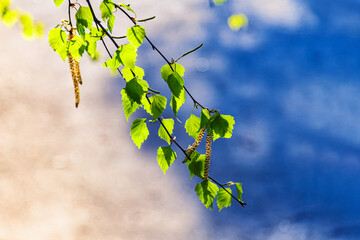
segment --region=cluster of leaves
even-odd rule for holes
[[[44,24],[41,22],[34,22],[32,15],[23,11],[19,9],[13,9],[11,6],[11,0],[0,0],[0,18],[3,23],[7,26],[9,27],[13,26],[18,22],[22,30],[22,34],[24,38],[30,40],[36,38],[40,38],[43,36],[44,28]]]
[[[148,124],[159,123],[158,136],[166,142],[166,146],[160,146],[157,151],[157,161],[164,174],[177,158],[177,153],[171,148],[174,141],[187,157],[187,151],[180,147],[173,136],[174,125],[180,108],[185,102],[185,82],[184,78],[185,68],[177,62],[181,57],[177,61],[168,62],[161,68],[160,73],[162,78],[170,90],[171,94],[170,99],[149,87],[149,83],[144,79],[145,73],[143,69],[136,65],[137,55],[137,50],[143,43],[145,39],[150,42],[151,46],[157,49],[146,36],[145,27],[138,25],[137,15],[130,6],[121,3],[116,4],[110,0],[103,0],[99,7],[104,25],[95,15],[89,0],[87,0],[87,7],[77,4],[77,10],[75,15],[77,34],[69,41],[67,37],[69,29],[73,29],[71,19],[64,21],[49,32],[49,44],[60,56],[65,61],[69,52],[78,61],[86,51],[92,58],[95,54],[99,39],[107,47],[103,39],[108,36],[117,48],[113,54],[109,53],[110,57],[103,63],[103,67],[118,71],[126,81],[125,87],[121,90],[123,109],[127,122],[131,115],[141,108],[146,111],[147,116],[133,120],[130,129],[130,134],[133,141],[139,149],[150,134]],[[196,186],[195,191],[206,208],[212,208],[216,195],[219,209],[230,206],[232,197],[242,204],[242,185],[238,183],[220,184],[204,178],[205,155],[195,151],[189,156],[191,160],[186,162],[191,177],[196,176],[204,180]],[[185,131],[196,140],[202,128],[206,128],[207,133],[211,135],[214,141],[219,138],[230,138],[235,122],[233,116],[220,114],[218,110],[211,110],[204,108],[194,100],[194,107],[202,107],[200,118],[192,113],[185,123]],[[116,8],[128,16],[135,25],[127,29],[126,36],[122,38],[123,44],[119,45],[112,36],[115,22],[115,13]],[[163,113],[170,104],[174,117],[163,118]],[[231,194],[230,185],[235,185],[237,190],[237,197]],[[59,7],[65,0],[54,0],[55,4]],[[74,4],[70,4],[68,9],[74,8]],[[200,47],[199,47],[183,55],[182,57]]]

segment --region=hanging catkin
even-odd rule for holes
[[[78,107],[80,101],[79,84],[79,83],[82,84],[82,80],[80,72],[79,62],[75,59],[74,59],[69,50],[68,55],[68,60],[69,62],[71,75],[73,80],[75,96],[75,106]],[[73,28],[69,31],[68,40],[69,41],[71,41],[74,36],[74,34],[75,28]]]
[[[186,161],[190,160],[187,156],[191,157],[192,154],[196,149],[201,142],[205,134],[206,128],[204,127],[201,131],[197,139],[192,145],[193,146],[189,146],[186,151],[187,155],[183,161],[183,163],[188,162]]]
[[[206,154],[205,158],[204,175],[204,180],[207,180],[209,176],[210,163],[211,153],[212,152],[211,147],[212,143],[212,139],[211,135],[207,133],[206,140]]]

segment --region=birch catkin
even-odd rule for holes
[[[207,180],[209,176],[210,162],[211,155],[212,151],[211,147],[212,143],[212,139],[211,135],[207,133],[206,140],[206,154],[205,158],[204,175],[204,180]]]
[[[80,71],[79,62],[75,59],[74,59],[69,50],[68,54],[68,58],[70,69],[71,74],[74,86],[75,98],[75,106],[78,107],[80,101],[79,84],[79,83],[82,84],[82,80]],[[72,28],[69,33],[68,37],[68,41],[71,41],[74,36],[74,32],[75,30],[76,29]]]
[[[201,142],[205,134],[206,128],[204,127],[201,131],[197,139],[192,145],[191,147],[190,145],[186,151],[187,155],[184,160],[183,159],[183,163],[188,162],[186,161],[190,160],[187,156],[191,156],[192,154],[196,149]]]

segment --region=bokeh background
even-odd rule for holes
[[[185,80],[187,86],[201,104],[235,116],[236,123],[232,139],[218,140],[214,142],[211,175],[223,183],[231,180],[243,183],[245,208],[235,205],[218,213],[217,209],[210,211],[203,207],[193,190],[198,180],[190,180],[185,168],[178,160],[164,177],[156,162],[156,148],[165,143],[156,136],[156,126],[151,129],[153,134],[140,152],[130,140],[129,127],[122,112],[120,91],[125,83],[118,77],[113,77],[98,63],[85,58],[80,62],[84,83],[80,90],[81,100],[79,108],[75,109],[72,83],[67,63],[63,63],[48,45],[46,39],[36,42],[25,42],[16,28],[8,29],[1,25],[0,92],[0,239],[211,239],[322,240],[326,239],[347,240],[360,239],[360,129],[359,125],[360,85],[359,81],[360,43],[360,2],[353,0],[334,1],[260,0],[231,1],[220,7],[210,7],[208,0],[160,0],[154,1],[138,0],[131,3],[141,19],[156,15],[156,20],[144,24],[148,35],[168,58],[176,57],[204,42],[204,47],[180,61],[186,69]],[[67,17],[66,6],[57,9],[51,0],[14,0],[12,4],[33,13],[36,19],[45,21],[48,30]],[[153,87],[167,94],[158,70],[166,63],[145,43],[139,49],[138,65],[145,69],[147,79]],[[193,141],[184,133],[183,126],[193,105],[189,100],[180,111],[179,119],[183,122],[174,131],[181,145],[186,146]],[[249,17],[249,26],[235,33],[227,27],[227,17],[240,11]],[[129,26],[126,18],[118,17],[122,24],[119,35]],[[171,109],[164,114],[171,117]],[[137,116],[146,114],[140,111]]]

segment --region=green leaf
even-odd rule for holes
[[[151,106],[147,98],[145,96],[142,100],[142,106],[147,113],[151,115],[152,115],[151,108]],[[151,102],[151,97],[149,99]]]
[[[75,58],[78,62],[81,57],[86,47],[86,44],[82,38],[76,35],[75,35],[70,42],[69,49],[69,51],[74,58]]]
[[[223,208],[228,207],[232,204],[231,203],[232,198],[230,194],[228,194],[232,192],[230,188],[226,188],[227,191],[230,192],[228,193],[223,189],[222,187],[218,192],[217,201],[217,205],[219,209],[220,212]]]
[[[114,26],[115,20],[115,15],[111,15],[108,20],[107,23],[108,28],[110,32],[111,34]]]
[[[65,1],[63,0],[54,0],[55,5],[58,7]]]
[[[215,184],[208,180],[205,180],[196,185],[195,190],[197,193],[201,202],[203,203],[206,208],[208,208],[212,209],[213,207],[213,202],[219,190],[219,189],[216,184]]]
[[[141,45],[145,37],[145,30],[142,26],[136,25],[127,30],[127,37],[130,43],[136,47],[137,48]]]
[[[164,125],[166,129],[167,129],[171,136],[172,132],[173,134],[174,124],[174,120],[170,118],[171,119],[163,119],[162,121],[163,125],[160,125],[158,132],[159,137],[166,141],[169,145],[170,143],[170,137],[167,133],[163,126]]]
[[[136,66],[132,69],[131,69],[125,65],[121,71],[123,75],[123,78],[127,81],[129,81],[134,78],[134,74],[135,74],[135,78],[136,77],[139,79],[143,79],[143,78],[145,74],[143,69],[137,66]]]
[[[191,115],[188,119],[185,124],[185,128],[187,133],[196,140],[198,137],[200,133],[199,129],[200,127],[200,118],[192,114]]]
[[[202,109],[200,120],[200,125],[199,130],[200,130],[205,127],[205,126],[208,122],[210,118],[210,114],[208,110],[206,109]]]
[[[157,160],[159,165],[165,174],[167,170],[175,160],[177,157],[176,153],[172,150],[170,146],[166,147],[159,147],[159,149],[157,151]]]
[[[101,18],[105,21],[110,18],[113,14],[114,7],[114,3],[110,0],[103,0],[99,7],[101,11]]]
[[[127,122],[128,120],[128,119],[131,115],[132,114],[139,108],[139,104],[131,100],[128,96],[125,90],[126,89],[122,89],[121,93],[122,95],[122,99],[123,109]]]
[[[188,168],[191,180],[195,175],[198,176],[199,178],[203,178],[204,174],[205,158],[205,154],[200,154],[196,151],[194,151],[194,153],[190,156],[191,160],[192,161],[187,161],[188,163]]]
[[[146,118],[141,118],[143,119],[137,119],[133,121],[131,128],[131,132],[130,132],[132,139],[136,146],[140,149],[142,144],[147,138],[149,134],[149,133],[146,122]]]
[[[168,76],[167,83],[171,91],[174,95],[175,97],[179,98],[184,85],[184,81],[182,77],[176,72],[174,72]]]
[[[59,28],[54,28],[49,31],[48,37],[49,41],[49,45],[60,55],[64,61],[67,56],[67,44],[66,46],[67,40],[67,36],[65,32]]]
[[[237,191],[237,199],[241,201],[242,201],[242,193],[243,195],[242,183],[235,183],[235,184]]]
[[[176,116],[180,108],[185,102],[185,92],[183,88],[182,90],[179,97],[177,97],[172,94],[171,98],[170,105],[173,110],[174,115]]]
[[[185,72],[185,68],[181,65],[177,63],[172,63],[171,66],[174,69],[172,70],[169,65],[169,64],[164,65],[161,69],[161,76],[166,82],[168,78],[173,72],[177,72],[181,77],[183,77]]]
[[[85,33],[85,37],[86,47],[85,49],[87,53],[88,53],[91,58],[94,58],[95,57],[97,45],[93,38],[92,39],[91,34],[87,33]]]
[[[77,11],[75,15],[77,30],[80,35],[84,37],[85,35],[85,28],[91,29],[93,20],[93,17],[91,11],[89,7],[84,7],[80,6],[78,11]]]
[[[155,95],[151,97],[151,111],[154,119],[156,119],[162,114],[166,107],[167,103],[167,99],[165,96],[159,95]]]
[[[125,91],[128,97],[133,101],[139,104],[141,104],[141,99],[142,101],[143,96],[146,92],[147,88],[144,89],[144,83],[143,83],[144,81],[146,85],[147,84],[146,81],[137,79],[138,78],[134,78],[128,82],[127,83],[125,89]]]
[[[235,124],[234,117],[229,115],[224,115],[220,114],[212,120],[210,126],[212,136],[214,141],[219,138],[231,138],[234,124]]]
[[[135,67],[135,63],[137,54],[136,51],[135,47],[130,44],[126,44],[119,47],[115,52],[113,57],[105,62],[102,67],[117,68],[121,65],[123,65],[129,67],[130,69],[134,69]]]
[[[119,3],[118,5],[125,8],[126,9],[134,13],[135,14],[135,18],[136,18],[136,14],[130,7],[130,6],[123,3]]]
[[[19,22],[22,28],[22,35],[27,39],[31,39],[34,35],[35,31],[33,17],[29,14],[22,14],[20,17],[20,22]]]

